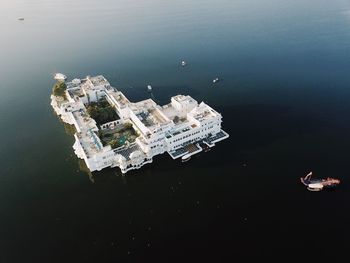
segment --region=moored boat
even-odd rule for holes
[[[307,187],[308,190],[311,191],[319,191],[323,190],[323,185],[319,183],[311,183],[313,184],[309,184]]]
[[[329,178],[323,179],[311,179],[312,173],[313,172],[309,172],[305,177],[300,178],[301,182],[306,186],[308,190],[313,191],[320,191],[324,189],[325,188],[329,188],[334,187],[340,184],[340,180],[338,179],[327,177]]]
[[[189,154],[185,154],[185,155],[181,157],[182,162],[186,162],[190,160],[191,159],[191,155]]]

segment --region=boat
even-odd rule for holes
[[[55,80],[61,81],[65,81],[67,78],[64,74],[60,73],[56,73],[54,77]]]
[[[213,78],[213,83],[217,83],[219,80],[219,78],[217,76],[214,80]]]
[[[182,66],[186,66],[188,64],[183,60],[181,63]]]
[[[313,173],[311,172],[310,172],[304,177],[300,178],[301,182],[306,186],[309,191],[320,191],[326,188],[331,188],[336,186],[340,184],[340,180],[335,178],[331,178],[329,177],[325,179],[311,179]]]
[[[150,85],[147,86],[148,91],[152,91],[152,86]]]
[[[191,154],[187,153],[189,154],[185,154],[185,155],[181,157],[182,162],[186,162],[190,160],[191,158]]]
[[[314,184],[309,184],[307,187],[308,190],[311,191],[319,191],[323,190],[323,185],[319,183],[312,183]]]
[[[25,18],[22,17],[18,18],[18,20],[23,21],[24,19]]]

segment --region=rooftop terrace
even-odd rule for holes
[[[77,136],[82,147],[88,158],[92,156],[98,152],[102,150],[103,146],[98,137],[92,130],[89,130],[83,133],[78,133]]]
[[[109,86],[109,82],[101,75],[97,76],[91,77],[88,78],[94,86],[98,86],[105,85]]]
[[[83,129],[97,129],[95,120],[90,117],[85,111],[81,109],[82,110],[72,112],[73,115],[79,127]]]
[[[71,89],[67,89],[69,94],[70,94],[70,96],[74,98],[75,97],[83,97],[84,95],[83,91],[79,88],[69,88]]]
[[[121,92],[117,91],[111,91],[107,93],[114,98],[120,105],[120,106],[124,106],[128,104],[130,104],[130,102]]]

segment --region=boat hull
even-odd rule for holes
[[[333,188],[340,184],[340,180],[334,178],[318,179],[311,179],[312,172],[311,174],[310,172],[307,176],[300,178],[300,181],[306,186],[308,190],[313,191],[320,191],[326,188]]]
[[[190,160],[191,159],[191,155],[187,154],[183,156],[182,155],[181,160],[182,162],[186,162]]]

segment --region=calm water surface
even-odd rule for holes
[[[331,259],[334,263],[345,256],[350,233],[349,218],[350,78],[350,2],[345,0],[328,1],[324,0],[257,0],[179,1],[75,0],[1,0],[0,5],[0,131],[0,262],[107,262],[188,261],[219,260],[276,259],[282,256],[298,259]],[[201,154],[184,164],[165,155],[156,157],[153,163],[123,177],[117,168],[88,175],[72,151],[73,137],[51,110],[49,98],[55,72],[63,72],[71,78],[102,74],[133,101],[148,98],[147,85],[152,84],[154,99],[160,104],[166,103],[176,94],[188,94],[200,101],[205,101],[223,114],[223,128],[232,136],[207,153]],[[319,177],[333,176],[342,179],[342,185],[334,191],[311,193],[299,184],[299,178],[311,170]],[[216,75],[223,79],[214,87],[211,82]],[[189,63],[184,69],[179,65],[182,59]]]

